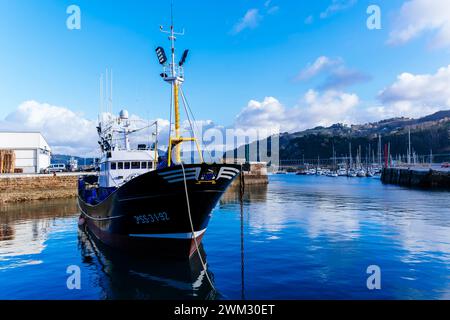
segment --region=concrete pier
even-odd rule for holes
[[[383,183],[390,184],[395,184],[403,186],[430,189],[446,189],[450,190],[450,170],[442,169],[401,168],[400,168],[385,168],[383,170],[381,179]]]
[[[55,175],[23,174],[0,175],[0,203],[10,203],[30,201],[54,199],[63,199],[77,196],[77,187],[78,175],[83,173],[60,173]]]
[[[244,178],[243,181],[246,186],[264,186],[269,184],[267,172],[267,164],[259,162],[254,162],[252,163],[242,164],[242,169]],[[231,188],[235,188],[240,186],[240,178],[238,177],[232,182]]]

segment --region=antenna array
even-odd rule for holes
[[[99,116],[104,113],[113,114],[113,73],[112,69],[107,68],[104,76],[103,72],[100,76],[100,95]]]

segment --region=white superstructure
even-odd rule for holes
[[[50,166],[51,152],[50,147],[40,132],[0,132],[0,149],[5,150],[13,150],[15,154],[15,167],[18,169],[22,169],[23,173],[40,173],[41,170]]]
[[[155,170],[158,158],[157,143],[157,122],[141,127],[129,119],[127,110],[122,110],[117,118],[109,116],[105,119],[101,119],[99,123],[98,130],[100,140],[99,142],[102,152],[102,156],[100,162],[99,186],[106,188],[113,188],[121,186],[124,183],[138,176],[150,171]],[[142,130],[154,126],[156,127],[155,142],[152,148],[146,144],[142,144],[132,150],[129,135]]]

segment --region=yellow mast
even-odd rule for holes
[[[166,82],[170,82],[172,86],[173,98],[173,106],[175,119],[175,136],[171,136],[172,132],[170,128],[170,133],[168,151],[168,166],[170,167],[172,163],[172,156],[173,148],[175,148],[175,159],[177,163],[181,163],[181,143],[190,141],[195,143],[200,160],[203,164],[203,158],[198,140],[194,137],[195,133],[192,132],[193,137],[185,138],[181,136],[180,115],[179,104],[180,86],[184,81],[182,64],[183,64],[187,53],[186,51],[181,63],[177,65],[175,63],[175,42],[176,38],[175,35],[184,35],[184,30],[182,34],[174,32],[173,21],[170,32],[165,30],[161,27],[162,32],[170,34],[169,38],[172,44],[170,70],[170,77],[163,71],[162,76]],[[167,60],[162,48],[158,48],[157,52],[160,59],[160,63],[164,65]],[[182,103],[185,103],[184,99]]]
[[[175,127],[176,139],[181,143],[180,138],[181,140],[180,131],[180,121],[179,102],[179,98],[178,85],[175,81],[174,86],[174,93],[175,123]],[[176,160],[179,164],[181,161],[181,148],[180,144],[176,144]]]
[[[174,104],[175,126],[175,137],[170,137],[169,144],[168,161],[168,165],[171,166],[172,148],[175,147],[176,157],[176,162],[181,163],[181,151],[180,144],[184,141],[180,134],[180,122],[179,99],[179,86],[175,79],[173,83],[173,98]]]

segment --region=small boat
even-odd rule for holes
[[[357,173],[353,170],[349,170],[348,175],[346,176],[351,177],[357,177]]]
[[[382,171],[380,170],[376,170],[373,175],[373,178],[377,179],[381,179]]]
[[[326,175],[329,177],[338,177],[338,173],[336,172],[330,172]]]
[[[366,172],[362,169],[357,172],[357,177],[366,177]]]
[[[97,175],[80,177],[78,183],[78,204],[81,212],[79,226],[91,233],[103,243],[111,247],[153,256],[171,256],[179,258],[188,258],[197,250],[207,229],[212,210],[231,183],[240,173],[240,166],[232,164],[205,163],[199,144],[192,131],[192,137],[182,137],[180,133],[181,126],[179,100],[189,110],[181,87],[185,80],[183,66],[188,55],[186,49],[179,63],[175,63],[175,42],[177,34],[172,25],[169,31],[160,30],[168,33],[171,44],[171,58],[169,62],[162,46],[156,49],[158,59],[163,68],[162,79],[171,86],[171,108],[175,118],[175,128],[170,130],[167,154],[160,157],[158,149],[158,131],[156,122],[155,142],[153,147],[141,144],[135,148],[131,147],[130,136],[142,130],[129,116],[126,110],[121,111],[118,117],[100,117],[97,129],[101,154]],[[196,143],[199,159],[199,163],[185,164],[181,158],[181,146],[183,142]]]

